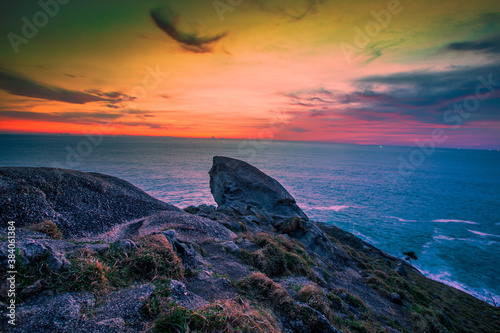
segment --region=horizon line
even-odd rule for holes
[[[168,136],[164,135],[143,135],[121,134],[103,134],[89,133],[85,134],[71,133],[24,132],[10,132],[0,131],[0,135],[12,135],[41,136],[61,136],[84,137],[88,135],[100,135],[104,137],[133,137],[156,138],[194,139],[205,140],[232,140],[236,141],[255,140],[283,142],[304,143],[336,144],[346,145],[367,146],[379,146],[379,148],[387,147],[406,148],[420,148],[417,146],[388,144],[372,143],[369,144],[359,143],[337,142],[333,141],[319,141],[309,140],[311,141],[299,140],[263,139],[249,137],[245,138],[228,138],[211,136],[211,137]],[[500,147],[496,148],[485,148],[457,147],[436,147],[434,149],[466,150],[495,151],[500,151]]]

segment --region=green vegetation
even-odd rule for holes
[[[195,332],[206,333],[213,332],[230,333],[234,332],[249,333],[278,333],[280,330],[276,323],[276,320],[272,312],[267,309],[251,304],[249,301],[238,298],[236,299],[216,302],[203,307],[197,311],[192,311],[172,303],[156,321],[154,331],[160,333],[167,333],[176,332],[180,333],[189,332]]]
[[[405,260],[409,261],[411,266],[412,263],[412,260],[417,260],[418,258],[414,251],[407,251],[402,254],[405,255]]]
[[[330,322],[334,322],[335,316],[329,305],[329,301],[324,291],[317,284],[313,283],[308,284],[303,286],[297,294],[298,300],[308,305],[312,308],[318,311],[324,315]]]
[[[179,279],[183,277],[182,264],[163,234],[142,237],[137,239],[137,249],[128,253],[120,250],[112,244],[110,251],[102,256],[84,247],[73,253],[69,253],[65,256],[72,265],[67,271],[55,272],[50,269],[49,262],[49,254],[45,255],[37,261],[27,265],[18,260],[19,265],[18,270],[20,283],[17,290],[22,296],[22,291],[40,279],[47,288],[56,291],[90,291],[96,294],[103,294],[114,289],[128,286],[142,282],[153,282],[157,284],[165,284],[172,278]]]
[[[364,328],[359,330],[344,320],[339,322],[340,328],[347,327],[350,331],[377,332],[376,324],[382,320],[388,325],[392,326],[401,331],[420,332],[491,332],[500,331],[500,309],[495,308],[480,300],[463,292],[427,278],[413,269],[409,269],[407,278],[403,277],[386,265],[387,258],[379,251],[364,244],[361,240],[339,229],[326,227],[322,227],[329,237],[343,248],[357,263],[358,267],[364,270],[361,274],[366,277],[366,283],[377,291],[382,296],[389,299],[392,292],[398,293],[402,298],[407,320],[412,329],[404,329],[387,318],[372,319],[368,316],[362,320]],[[336,295],[329,293],[330,307],[338,309],[341,299]],[[405,252],[405,256],[411,256],[411,260],[418,259],[415,254]],[[348,297],[345,302],[353,302]]]
[[[283,235],[273,235],[265,233],[259,233],[255,235],[251,234],[246,234],[239,236],[246,238],[256,244],[260,249],[253,252],[242,250],[239,255],[246,263],[256,268],[268,276],[273,277],[294,274],[305,276],[314,281],[318,280],[316,274],[311,267],[317,264],[316,259],[308,255],[303,244],[295,240],[290,239]]]

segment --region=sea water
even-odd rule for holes
[[[429,149],[424,152],[420,148],[248,140],[188,139],[161,137],[93,137],[33,135],[0,135],[0,166],[53,166],[113,175],[129,181],[154,197],[181,207],[204,204],[215,205],[210,192],[208,172],[215,154],[245,160],[279,181],[294,197],[299,205],[311,219],[335,225],[357,236],[392,255],[403,257],[402,251],[414,250],[419,258],[413,264],[427,276],[458,288],[485,300],[490,300],[490,296],[500,301],[500,152],[485,150]]]

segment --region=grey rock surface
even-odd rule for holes
[[[95,300],[93,295],[89,293],[62,293],[53,296],[48,294],[43,294],[18,307],[16,320],[17,324],[15,328],[11,328],[10,332],[21,333],[31,333],[35,332],[40,333],[65,332],[78,332],[79,323],[82,318],[81,312],[85,309],[94,305]]]
[[[210,176],[210,187],[213,196],[218,205],[218,210],[225,211],[234,211],[241,215],[260,215],[267,219],[271,218],[270,223],[274,224],[275,221],[284,220],[297,216],[303,219],[308,219],[305,213],[296,205],[296,201],[290,194],[278,181],[264,173],[255,167],[243,161],[231,158],[219,156],[213,157],[213,166],[209,172]]]
[[[199,296],[187,290],[185,284],[181,282],[176,280],[172,280],[170,284],[170,296],[176,303],[193,311],[203,306],[208,304],[208,302]]]
[[[84,326],[87,327],[87,331],[97,331],[90,328],[100,327],[109,331],[119,330],[116,332],[140,332],[143,328],[143,320],[141,312],[143,306],[155,290],[155,286],[151,284],[145,284],[109,293],[98,307],[92,310],[92,316],[90,316]],[[121,324],[122,322],[127,323],[127,329],[124,329]]]
[[[2,218],[1,225],[5,224],[10,220],[14,220],[17,227],[39,223],[45,220],[52,220],[59,228],[65,238],[90,236],[105,232],[111,229],[114,225],[149,215],[155,212],[163,210],[170,211],[182,211],[178,208],[153,198],[128,182],[115,177],[96,173],[87,173],[70,170],[52,168],[8,167],[1,167],[0,172],[0,214]]]
[[[221,245],[224,249],[230,253],[239,253],[240,251],[239,247],[233,242],[231,241],[227,241],[229,242],[225,242],[221,243]]]
[[[399,263],[395,269],[395,270],[400,276],[407,277],[408,275],[408,274],[403,264]]]
[[[214,240],[221,241],[230,240],[236,236],[234,233],[219,223],[206,218],[190,214],[185,212],[169,211],[161,211],[141,219],[117,226],[113,230],[102,236],[103,239],[109,240],[116,240],[126,238],[132,238],[136,236],[141,236],[154,233],[161,233],[169,229],[175,229],[175,238],[182,242],[202,242],[208,240]],[[170,236],[166,235],[167,239]]]

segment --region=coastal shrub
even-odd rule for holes
[[[407,251],[402,254],[405,255],[405,260],[409,261],[411,266],[412,263],[412,260],[417,260],[418,258],[414,251]]]
[[[155,327],[155,331],[159,333],[174,332],[195,332],[206,333],[213,332],[230,333],[234,332],[249,333],[276,333],[280,332],[273,314],[269,310],[252,304],[245,300],[238,299],[230,300],[220,301],[207,305],[196,311],[192,311],[176,305],[172,305],[157,319]]]
[[[316,260],[307,254],[303,244],[295,240],[292,240],[283,235],[272,235],[265,233],[259,233],[255,235],[246,234],[242,236],[248,239],[261,248],[257,251],[251,252],[244,250],[240,252],[240,257],[248,264],[253,266],[267,275],[273,277],[294,274],[306,276],[315,281],[318,279],[311,267],[316,264]]]
[[[302,231],[306,230],[303,219],[297,216],[288,219],[276,226],[276,229],[281,233],[287,234],[291,234],[296,231]]]
[[[282,286],[261,273],[254,273],[238,281],[237,286],[240,291],[252,299],[269,305],[286,321],[295,321],[302,322],[305,331],[310,332],[321,332],[322,324],[318,317],[318,313],[312,310],[312,307],[301,306],[291,298],[287,290]],[[308,293],[304,290],[304,296]]]
[[[329,306],[329,302],[325,292],[317,284],[313,283],[308,284],[303,286],[297,294],[298,300],[308,305],[312,308],[318,311],[324,315],[328,318],[330,322],[333,322],[334,315],[332,311]]]
[[[110,277],[115,285],[124,286],[137,282],[164,281],[171,279],[183,279],[183,273],[182,264],[171,245],[163,234],[156,234],[141,237],[136,240],[137,248],[130,252],[126,252],[112,245],[110,250],[107,254],[103,256],[103,260],[113,267]]]
[[[28,229],[34,231],[43,233],[47,235],[53,239],[57,239],[58,240],[62,238],[62,234],[58,228],[55,223],[50,220],[46,220],[40,223],[27,226],[26,229]]]

